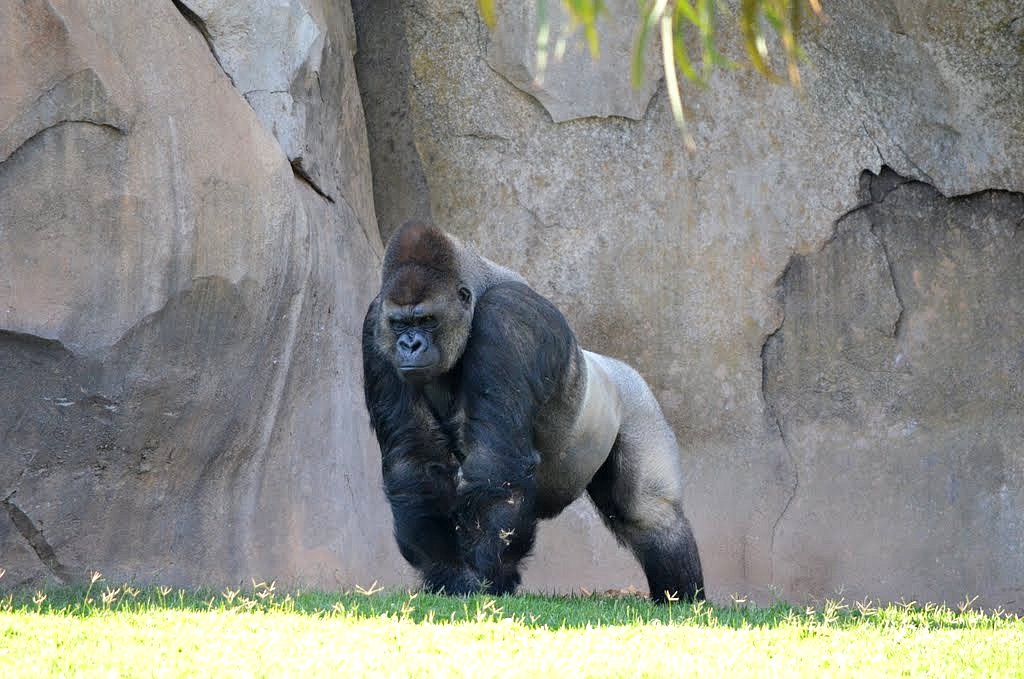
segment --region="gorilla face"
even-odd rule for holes
[[[472,294],[466,286],[458,286],[453,294],[437,294],[415,301],[388,299],[382,300],[378,338],[380,347],[391,359],[394,366],[406,381],[418,385],[431,381],[449,371],[459,359],[467,341],[472,318]]]
[[[390,311],[387,315],[388,326],[393,336],[396,366],[407,380],[418,381],[429,377],[441,361],[441,353],[435,338],[439,331],[438,311],[433,304],[419,304],[412,308],[403,307]]]

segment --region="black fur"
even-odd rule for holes
[[[482,589],[497,594],[514,591],[520,580],[516,564],[529,553],[535,539],[535,470],[538,456],[532,445],[533,425],[537,410],[557,393],[562,383],[563,366],[579,351],[574,335],[557,309],[522,283],[504,283],[491,288],[477,301],[469,343],[448,384],[450,412],[435,413],[421,389],[405,382],[385,356],[378,352],[374,338],[377,301],[369,309],[363,328],[364,390],[372,423],[382,450],[385,491],[392,508],[396,539],[403,556],[423,574],[428,589],[460,594]],[[461,487],[455,491],[461,461]]]
[[[685,599],[703,596],[703,579],[695,540],[683,512],[677,485],[665,485],[636,474],[636,469],[663,472],[677,460],[678,449],[667,425],[642,378],[620,364],[591,366],[563,315],[546,299],[496,265],[464,252],[460,244],[429,224],[408,224],[393,237],[386,254],[381,295],[370,305],[363,326],[364,389],[367,407],[381,449],[384,490],[392,508],[395,537],[403,557],[421,573],[426,589],[452,594],[513,592],[520,583],[519,565],[534,545],[537,518],[554,516],[585,489],[618,539],[632,549],[645,570],[653,599],[663,602],[669,595]],[[406,314],[415,324],[418,312],[449,320],[421,325],[424,341],[440,346],[443,359],[424,380],[400,372],[394,314]],[[599,438],[580,433],[575,424],[594,390],[599,396],[583,430]],[[576,468],[556,460],[563,450],[574,450]],[[622,431],[632,432],[631,443],[623,443]],[[596,386],[587,386],[591,369]],[[548,476],[536,478],[542,467]]]
[[[379,301],[375,301],[367,314],[363,330],[364,391],[370,418],[381,448],[384,490],[393,511],[395,537],[403,557],[423,574],[428,590],[464,593],[476,590],[480,583],[473,578],[460,554],[453,518],[456,504],[455,478],[460,452],[452,423],[434,416],[424,408],[423,396],[416,388],[403,380],[391,362],[377,351],[374,340]]]
[[[574,335],[557,309],[527,286],[519,283],[506,283],[490,288],[478,302],[471,331],[472,339],[462,357],[462,381],[459,389],[464,396],[465,422],[464,446],[467,453],[462,467],[463,483],[459,491],[457,520],[463,554],[476,571],[489,582],[489,591],[498,594],[514,591],[520,580],[516,565],[533,547],[536,522],[536,469],[539,456],[533,445],[534,427],[538,411],[561,391],[564,367],[578,350]]]

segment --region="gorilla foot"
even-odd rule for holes
[[[426,571],[423,576],[423,586],[425,590],[431,593],[453,596],[465,596],[483,592],[485,584],[472,570],[467,567],[437,566]]]
[[[671,536],[660,536],[635,550],[647,578],[651,597],[654,602],[661,603],[678,600],[683,601],[703,600],[705,596],[701,565],[695,542],[687,524],[685,531],[680,531],[681,535]]]
[[[487,593],[492,595],[499,596],[514,593],[521,581],[521,577],[517,568],[505,566],[501,570],[494,578],[485,580]]]

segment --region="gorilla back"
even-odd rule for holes
[[[619,541],[631,549],[643,566],[653,599],[703,597],[703,579],[695,539],[683,512],[681,463],[677,443],[652,393],[640,375],[623,362],[582,350],[562,314],[513,272],[485,259],[442,231],[425,223],[408,223],[391,238],[385,257],[381,292],[368,309],[363,328],[364,386],[368,410],[382,451],[384,486],[394,517],[395,536],[403,556],[422,573],[426,588],[458,595],[483,590],[496,594],[512,592],[520,581],[518,565],[533,546],[537,518],[551,518],[586,491]]]

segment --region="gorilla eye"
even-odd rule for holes
[[[458,294],[459,298],[463,303],[467,303],[471,300],[472,294],[468,288],[463,286],[458,289]]]
[[[433,314],[429,314],[422,317],[421,316],[420,323],[430,325],[436,323],[436,318]]]

